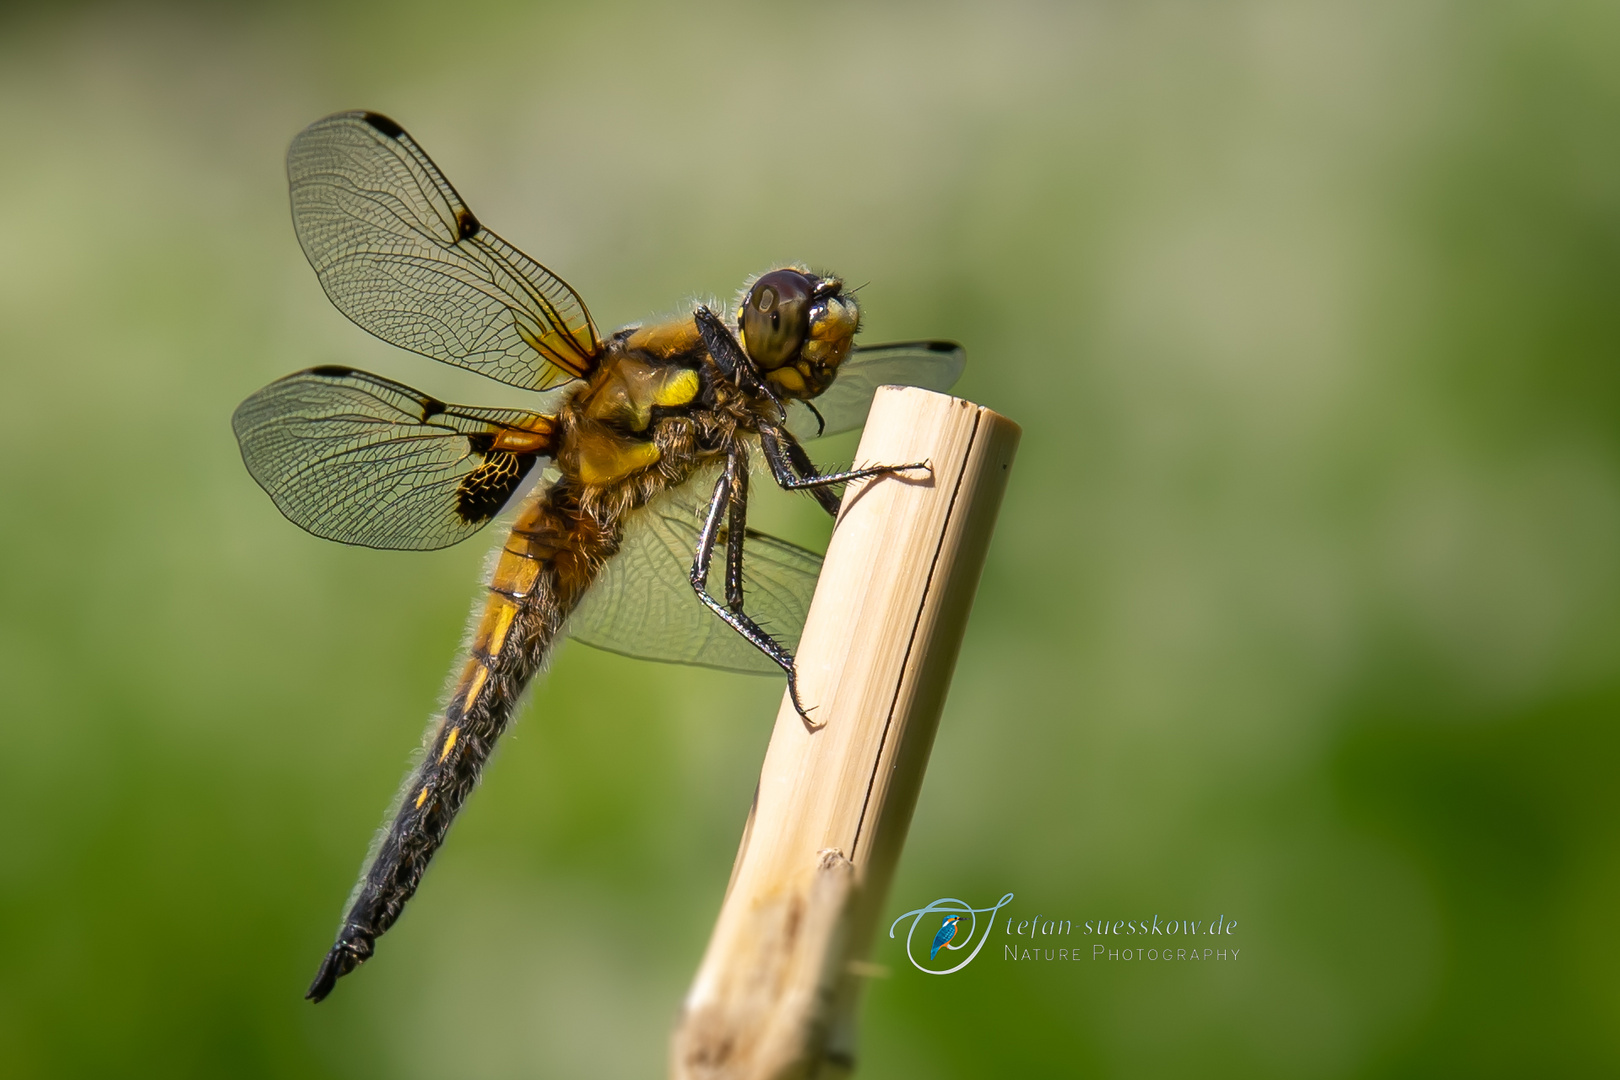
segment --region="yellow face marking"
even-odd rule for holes
[[[451,729],[439,758],[437,762],[442,763],[456,744],[459,734],[459,727]]]
[[[859,310],[852,298],[827,297],[824,308],[813,308],[809,326],[809,337],[814,340],[831,341],[852,338],[859,324]]]
[[[700,381],[696,371],[682,368],[671,372],[654,390],[652,401],[655,405],[669,407],[684,405],[689,403],[696,397],[700,387]]]
[[[426,800],[428,793],[428,787],[424,786],[415,803],[415,808],[420,809]]]
[[[775,384],[792,396],[803,396],[806,391],[806,385],[804,379],[794,367],[783,367],[768,372],[766,376],[767,380]]]
[[[471,709],[486,681],[489,673],[488,669],[481,664],[475,663],[477,669],[470,680],[470,684],[464,699],[462,708],[464,712]]]

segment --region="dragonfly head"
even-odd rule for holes
[[[843,294],[843,282],[835,277],[822,277],[796,266],[774,270],[759,277],[747,289],[738,318],[744,348],[771,386],[785,398],[813,399],[831,385],[839,365],[848,353],[861,316],[854,296]]]

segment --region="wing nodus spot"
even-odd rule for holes
[[[464,240],[476,235],[482,228],[480,223],[470,210],[462,208],[457,213],[458,240]]]
[[[518,454],[502,451],[494,451],[486,454],[484,461],[463,478],[456,492],[456,515],[468,524],[482,523],[494,517],[508,501],[537,459],[537,454]]]

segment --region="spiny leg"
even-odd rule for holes
[[[783,486],[783,477],[819,476],[818,471],[808,454],[793,436],[785,430],[779,431],[765,429],[760,432],[762,448],[774,478]],[[809,493],[828,514],[836,518],[841,506],[841,496],[828,485],[808,487]]]
[[[819,473],[803,448],[789,432],[782,428],[762,427],[760,431],[761,446],[776,483],[785,490],[808,490],[829,513],[836,516],[841,500],[827,489],[831,486],[871,477],[916,469],[931,470],[930,462],[923,462],[892,466],[875,466],[828,474]]]
[[[725,590],[727,606],[733,611],[740,614],[744,611],[743,570],[749,473],[746,450],[739,444],[735,453],[739,465],[731,476],[732,482],[729,498],[729,508],[727,529]]]
[[[700,601],[752,645],[780,666],[786,672],[790,699],[804,723],[812,730],[822,726],[812,721],[798,694],[796,669],[793,655],[742,611],[721,604],[707,592],[707,582],[722,518],[729,513],[742,517],[734,508],[733,497],[738,488],[738,476],[746,471],[746,459],[736,452],[727,458],[725,470],[716,482],[700,534],[689,581]],[[740,565],[743,528],[733,524],[728,541],[728,564],[732,545],[738,549],[738,578],[740,583]]]
[[[701,338],[716,364],[740,386],[745,386],[767,398],[774,404],[781,419],[785,422],[787,415],[786,406],[779,395],[763,378],[753,360],[748,356],[724,322],[705,306],[699,306],[693,316]]]

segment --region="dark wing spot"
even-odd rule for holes
[[[310,368],[308,373],[321,376],[340,378],[354,374],[355,369],[339,365],[322,365]]]
[[[481,225],[471,211],[464,208],[457,213],[457,222],[459,233],[458,239],[466,239],[476,235],[481,229]]]
[[[492,450],[495,439],[495,434],[488,432],[469,433],[467,437],[470,450],[475,454],[486,455]]]
[[[466,524],[478,524],[493,518],[511,497],[537,459],[535,454],[514,454],[506,452],[496,452],[487,455],[484,462],[463,478],[456,495],[456,513]]]
[[[955,342],[943,341],[930,341],[925,344],[928,351],[946,353],[950,353],[958,350],[962,347]]]
[[[368,111],[364,113],[363,119],[375,129],[385,136],[391,138],[397,138],[404,134],[403,128],[390,118],[382,114]]]
[[[425,397],[422,406],[421,418],[424,422],[433,417],[445,413],[447,406],[443,401],[430,397]]]

